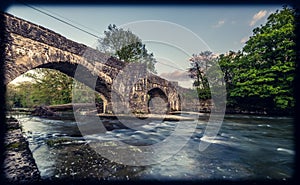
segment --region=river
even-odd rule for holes
[[[119,164],[106,159],[89,147],[89,140],[82,137],[75,121],[69,120],[54,120],[36,117],[26,116],[18,116],[22,126],[24,135],[29,142],[30,147],[38,167],[41,173],[42,179],[83,179],[87,178],[100,179],[111,179],[126,180],[130,179],[175,180],[193,180],[222,179],[245,180],[256,180],[267,179],[286,180],[293,177],[295,153],[294,148],[294,132],[293,119],[288,117],[270,117],[239,115],[226,115],[220,130],[217,136],[214,140],[204,140],[202,137],[206,124],[205,120],[200,120],[190,138],[181,150],[170,158],[158,163],[145,166],[132,166]],[[153,121],[146,126],[153,128],[151,132],[143,132],[130,129],[115,129],[102,134],[101,138],[106,141],[120,139],[124,140],[129,139],[137,144],[151,144],[154,142],[160,142],[166,138],[171,134],[178,122],[172,121],[157,122]],[[199,142],[210,142],[209,147],[203,151],[199,151]],[[164,150],[172,150],[172,146],[161,149]],[[184,124],[191,124],[191,121],[184,121]],[[106,120],[112,123],[117,120]]]

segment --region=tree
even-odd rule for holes
[[[232,82],[234,86],[230,93],[230,96],[249,103],[252,105],[274,107],[277,109],[288,109],[294,107],[293,88],[293,84],[295,73],[296,58],[295,41],[295,11],[287,7],[283,7],[281,11],[277,11],[269,16],[266,24],[254,29],[253,34],[246,43],[242,51],[242,56],[235,62],[235,66],[232,73]]]
[[[11,84],[7,85],[6,102],[6,107],[8,110],[14,107],[22,107],[21,102],[21,98],[18,92],[17,86],[14,84]]]
[[[26,81],[18,84],[9,84],[7,85],[6,100],[6,105],[8,109],[16,107],[33,107],[35,104],[36,100],[33,96],[34,88],[33,90],[32,84],[34,83]]]
[[[72,95],[73,81],[74,79],[58,71],[49,69],[39,68],[34,70],[35,71],[30,73],[26,73],[23,75],[32,79],[31,81],[27,81],[16,84],[8,84],[7,88],[6,99],[8,109],[15,107],[31,107],[43,105],[50,105],[72,103]],[[91,101],[92,99],[91,93],[95,93],[95,103],[102,103],[101,95],[90,88],[81,83],[76,81],[76,89],[82,89],[83,92],[74,97],[76,102],[82,102]]]
[[[218,63],[222,70],[224,74],[224,81],[225,81],[227,86],[231,86],[232,84],[233,73],[233,69],[235,65],[235,62],[241,54],[240,52],[229,51],[228,53],[224,54],[220,54],[217,59]]]
[[[108,30],[104,31],[104,37],[98,40],[99,46],[96,48],[101,51],[109,54],[119,59],[120,60],[127,62],[136,62],[145,63],[147,67],[151,72],[156,73],[155,67],[155,63],[157,62],[153,55],[153,53],[148,53],[148,51],[145,47],[145,44],[143,44],[141,39],[130,31],[129,30],[125,30],[121,28],[117,28],[117,26],[113,24],[108,26]]]
[[[25,76],[26,76],[33,79],[32,88],[33,90],[31,95],[33,100],[35,100],[35,104],[38,105],[48,105],[61,104],[70,103],[72,100],[72,90],[73,78],[70,77],[56,70],[46,69],[42,68],[38,68],[37,70],[36,68],[34,73],[26,73]]]
[[[234,72],[233,72],[237,62],[240,58],[242,55],[240,51],[236,52],[232,51],[227,52],[229,53],[224,54],[220,54],[217,59],[218,64],[220,67],[223,73],[223,75],[224,81],[226,85],[227,97],[227,104],[228,106],[232,106],[236,105],[236,102],[234,98],[230,96],[230,93],[234,87],[233,81]]]
[[[208,71],[209,67],[211,67],[213,62],[215,59],[215,57],[212,52],[208,51],[203,51],[205,52],[201,52],[198,54],[194,54],[193,53],[192,58],[188,59],[191,61],[191,66],[192,67],[188,68],[189,76],[195,80],[193,84],[196,88],[200,99],[207,99],[211,98],[210,90],[206,72]]]

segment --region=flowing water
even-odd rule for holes
[[[294,160],[295,156],[294,145],[293,119],[286,117],[267,117],[236,115],[227,115],[217,136],[213,139],[203,137],[206,124],[205,120],[199,121],[195,129],[187,143],[180,151],[170,158],[156,164],[145,166],[131,166],[119,164],[111,161],[103,157],[92,149],[88,144],[96,138],[107,141],[106,145],[115,140],[130,141],[132,145],[150,145],[154,143],[160,142],[169,137],[178,123],[174,121],[163,121],[165,122],[154,121],[144,126],[151,129],[151,132],[120,128],[109,131],[100,135],[83,138],[79,130],[75,121],[67,120],[54,120],[36,117],[32,117],[24,116],[18,117],[22,125],[24,134],[29,142],[30,147],[43,179],[67,178],[74,179],[82,179],[86,178],[101,179],[119,179],[123,180],[134,179],[182,180],[223,179],[245,180],[268,179],[285,180],[293,177],[294,169]],[[210,143],[209,147],[203,151],[198,150],[200,142],[206,142]],[[169,151],[174,146],[167,146],[161,150]],[[116,123],[116,120],[106,120],[112,124]],[[184,121],[184,124],[192,124],[192,121]]]

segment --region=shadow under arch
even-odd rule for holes
[[[165,92],[161,89],[157,87],[155,88],[153,88],[147,92],[148,99],[147,103],[148,107],[148,113],[159,114],[165,114],[169,112],[170,112],[170,106],[168,98]]]

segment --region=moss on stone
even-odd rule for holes
[[[65,142],[70,142],[73,140],[66,138],[58,138],[56,139],[48,139],[46,142],[47,145],[51,147],[54,146],[61,144]]]
[[[22,150],[26,148],[26,145],[20,142],[12,142],[14,143],[10,143],[6,145],[7,150]]]

